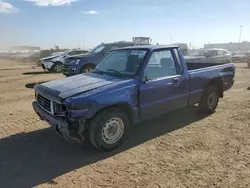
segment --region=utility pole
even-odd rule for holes
[[[242,26],[241,24],[240,29],[239,42],[240,44],[241,40],[241,37],[243,25]]]

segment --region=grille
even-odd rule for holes
[[[62,67],[62,69],[67,69],[68,65],[63,64]]]
[[[50,113],[52,113],[51,110],[52,109],[51,106],[51,102],[52,104],[51,100],[50,100],[39,94],[37,94],[37,98],[36,99],[39,105],[43,108]]]

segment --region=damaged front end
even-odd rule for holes
[[[56,102],[44,99],[42,99],[36,96],[37,100],[32,103],[35,111],[40,118],[40,119],[45,121],[60,135],[64,137],[64,139],[70,142],[75,143],[82,143],[84,140],[84,132],[86,123],[84,118],[78,119],[79,120],[69,119],[67,111],[63,111],[63,109]]]

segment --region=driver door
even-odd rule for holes
[[[186,105],[188,101],[189,93],[189,86],[187,81],[185,73],[180,73],[177,67],[182,63],[177,63],[173,57],[173,50],[161,50],[153,52],[146,67],[144,71],[144,75],[146,76],[148,81],[140,85],[140,98],[141,118],[145,119],[155,115],[175,109]]]

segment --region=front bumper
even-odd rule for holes
[[[78,72],[78,66],[76,65],[71,65],[63,64],[62,69],[63,74],[67,76],[72,76],[78,74],[79,70]]]
[[[72,135],[72,131],[70,131],[69,126],[70,128],[70,124],[63,120],[53,116],[41,108],[35,100],[32,104],[35,111],[40,118],[41,120],[45,120],[55,131],[57,133],[61,136],[63,136],[65,140],[66,140],[73,143],[82,143],[84,140],[83,133],[84,129],[84,125],[85,121],[81,120],[81,122],[75,131],[75,133],[73,137]]]
[[[45,64],[41,64],[41,67],[45,70],[46,70],[45,66],[43,65]]]

